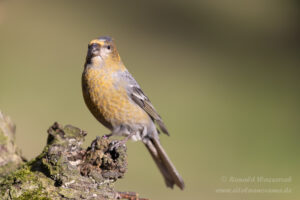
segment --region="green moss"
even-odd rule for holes
[[[81,139],[84,137],[82,133],[81,129],[74,127],[70,125],[66,125],[63,130],[64,130],[65,136],[66,137],[72,137],[76,138]]]
[[[57,163],[49,163],[47,159],[45,158],[42,159],[43,168],[46,170],[47,170],[47,175],[53,178],[58,176],[60,174],[61,170],[61,168],[59,160],[58,161]]]
[[[21,200],[29,199],[34,200],[48,200],[47,196],[47,192],[45,192],[40,181],[36,174],[29,169],[31,168],[27,165],[23,165],[22,167],[11,174],[2,182],[0,184],[1,192],[1,196],[4,196],[7,190],[10,190],[10,195],[14,198],[12,199]],[[21,191],[26,191],[24,192],[20,194]]]
[[[36,177],[33,172],[31,172],[29,167],[26,165],[23,166],[23,167],[17,170],[10,175],[7,180],[11,181],[13,179],[14,182],[23,182],[32,181],[36,180]]]
[[[31,191],[27,191],[22,194],[22,195],[14,199],[19,200],[30,200],[28,199],[33,200],[52,200],[46,196],[48,195],[45,191],[44,193],[42,187],[38,187],[40,188]]]
[[[75,193],[74,195],[74,191],[73,189],[65,188],[60,188],[60,191],[58,193],[62,196],[69,199],[75,199],[75,198],[78,194]]]

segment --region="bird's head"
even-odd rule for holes
[[[100,65],[106,62],[120,62],[120,57],[114,43],[112,38],[107,36],[103,36],[105,37],[100,37],[91,41],[88,46],[88,51],[86,59],[87,64]]]

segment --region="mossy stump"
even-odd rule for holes
[[[127,168],[127,161],[126,146],[120,145],[115,148],[111,148],[116,141],[112,141],[105,137],[97,137],[87,149],[83,149],[81,146],[87,133],[80,129],[69,125],[63,126],[55,122],[49,129],[47,143],[42,153],[34,159],[28,162],[22,158],[19,150],[14,144],[14,127],[9,119],[5,117],[0,113],[0,199],[9,200],[25,200],[29,199],[34,200],[50,200],[63,199],[67,200],[88,199],[119,199],[129,194],[116,192],[113,183],[118,179],[123,177]],[[136,195],[129,195],[133,197]]]

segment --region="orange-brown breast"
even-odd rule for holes
[[[138,123],[143,124],[149,123],[150,118],[144,110],[143,110],[129,98],[126,89],[123,85],[116,86],[119,82],[114,75],[115,71],[92,67],[86,69],[83,74],[82,79],[82,83],[83,95],[87,106],[95,117],[105,126],[110,129],[111,129],[122,124],[126,124],[130,125]]]

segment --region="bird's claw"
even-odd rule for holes
[[[122,140],[120,141],[114,141],[110,144],[112,144],[109,149],[110,149],[111,152],[112,150],[121,146],[125,146],[126,142],[127,141]]]

